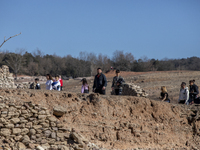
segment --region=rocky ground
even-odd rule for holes
[[[129,96],[116,96],[110,95],[112,78],[115,72],[110,72],[106,75],[108,80],[107,95],[99,95],[91,92],[88,94],[80,94],[81,84],[80,79],[74,80],[64,80],[64,91],[60,92],[56,91],[46,91],[44,83],[40,91],[25,89],[0,89],[1,101],[5,105],[1,108],[1,117],[0,121],[1,129],[1,140],[2,145],[13,148],[19,148],[19,145],[27,149],[35,149],[39,146],[50,149],[69,149],[73,150],[90,149],[163,149],[176,149],[200,149],[200,126],[199,105],[186,106],[177,104],[178,96],[181,82],[186,82],[188,86],[188,81],[192,79],[196,79],[196,84],[200,86],[200,72],[188,71],[172,71],[168,72],[151,72],[145,73],[121,72],[127,83],[135,83],[145,90],[149,94],[148,98]],[[172,101],[171,104],[158,101],[161,86],[166,86],[168,90],[169,96]],[[24,116],[24,109],[33,119],[31,127],[25,120],[27,120]],[[20,119],[17,123],[12,120],[18,117],[14,115],[9,115],[11,110],[16,110],[19,114]],[[93,77],[87,79],[91,88],[93,84]],[[45,110],[44,116],[40,116],[42,110]],[[31,134],[35,131],[36,138]],[[23,132],[18,134],[14,131]],[[3,117],[5,121],[1,122]],[[19,127],[20,130],[14,129]]]
[[[119,96],[101,96],[97,94],[80,94],[68,92],[25,90],[13,89],[0,89],[1,101],[1,116],[0,120],[1,126],[1,137],[0,141],[4,147],[16,149],[20,147],[26,149],[39,149],[38,146],[51,149],[69,149],[73,150],[94,149],[135,149],[139,148],[144,149],[152,148],[161,149],[171,149],[175,148],[180,149],[200,149],[200,120],[198,106],[193,105],[189,106],[166,103],[139,97],[127,96],[117,97]]]

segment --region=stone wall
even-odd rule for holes
[[[123,85],[123,88],[122,95],[136,96],[139,97],[146,97],[149,95],[141,88],[139,87],[141,86],[138,86],[132,83],[127,83]],[[111,95],[115,95],[115,91],[113,91],[112,90]]]
[[[89,150],[95,148],[99,148],[95,144],[91,143],[80,134],[73,129],[65,128],[63,124],[60,123],[58,119],[50,114],[47,108],[36,105],[30,102],[24,102],[20,104],[11,103],[7,103],[7,101],[1,95],[0,104],[0,144],[4,149],[11,150],[36,150],[34,149],[42,150],[46,149],[53,150]]]
[[[5,65],[1,65],[3,66],[0,68],[0,88],[16,88],[15,83],[14,85],[14,81],[13,74],[9,72],[9,67]]]

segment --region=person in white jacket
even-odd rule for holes
[[[187,86],[186,88],[186,83],[184,82],[182,82],[180,92],[179,94],[179,98],[178,103],[181,104],[187,104],[188,106],[189,102],[189,91]]]
[[[46,85],[46,90],[52,90],[52,86],[53,80],[52,76],[49,74],[46,75],[47,80]]]

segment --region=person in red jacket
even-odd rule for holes
[[[62,90],[63,85],[63,81],[60,74],[59,79],[61,85],[60,90],[61,92]]]

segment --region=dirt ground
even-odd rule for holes
[[[62,106],[66,109],[66,113],[59,119],[59,122],[63,123],[68,130],[74,129],[92,143],[96,144],[98,147],[106,149],[120,149],[118,150],[127,149],[167,149],[165,150],[174,149],[200,149],[200,117],[196,110],[200,109],[196,105],[191,106],[172,104],[151,100],[147,98],[128,96],[118,96],[108,95],[104,96],[97,94],[80,94],[69,92],[64,92],[40,90],[1,89],[0,90],[0,95],[4,97],[9,101],[16,104],[22,101],[31,102],[39,105],[48,109],[51,115],[53,112],[53,108],[58,105]]]
[[[30,101],[48,108],[52,115],[53,113],[53,106],[60,105],[66,108],[67,112],[63,117],[59,118],[60,121],[64,123],[67,128],[75,128],[76,131],[80,133],[90,141],[102,148],[111,149],[131,149],[136,148],[149,149],[196,149],[196,150],[200,149],[200,119],[199,112],[200,106],[196,105],[189,106],[177,104],[180,87],[181,82],[186,82],[188,87],[188,80],[195,79],[197,85],[200,85],[200,71],[180,71],[158,72],[146,72],[142,73],[126,72],[121,73],[126,82],[131,82],[137,84],[149,94],[148,98],[135,97],[131,96],[116,96],[110,95],[112,79],[115,74],[113,71],[106,74],[108,83],[106,95],[99,95],[91,92],[88,94],[81,94],[81,80],[65,80],[64,83],[63,91],[46,91],[44,83],[41,85],[43,90],[6,90],[4,89],[0,90],[0,95],[9,97],[7,99],[12,99],[26,101]],[[160,102],[158,98],[160,94],[160,86],[166,86],[172,103]],[[92,88],[93,82],[93,76],[87,80],[91,89]]]

